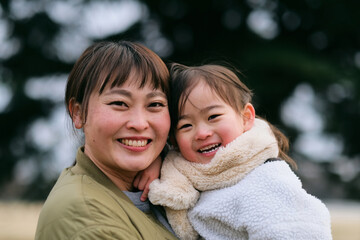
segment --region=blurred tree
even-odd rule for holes
[[[89,36],[83,40],[84,45],[103,39],[111,40],[126,39],[141,41],[158,53],[168,62],[178,62],[186,64],[199,64],[205,61],[222,60],[231,62],[245,74],[244,81],[255,93],[255,104],[258,114],[265,117],[278,126],[290,137],[291,142],[295,143],[304,132],[301,128],[287,123],[282,116],[284,103],[292,96],[299,85],[306,84],[314,90],[315,102],[312,107],[320,114],[324,123],[322,134],[338,137],[343,147],[340,155],[319,164],[316,158],[303,153],[297,148],[293,148],[292,153],[301,167],[299,172],[304,178],[304,185],[320,197],[339,197],[360,199],[360,157],[359,144],[356,138],[360,131],[358,123],[360,119],[359,83],[360,71],[360,16],[358,12],[360,5],[359,1],[319,0],[293,1],[287,0],[249,0],[245,1],[227,0],[196,1],[184,0],[155,0],[153,1],[140,1],[143,13],[141,18],[125,30],[100,37]],[[13,188],[14,168],[20,159],[34,158],[39,160],[38,165],[40,170],[24,190],[18,192],[22,197],[44,199],[53,182],[47,178],[41,163],[48,152],[37,148],[24,136],[33,122],[40,117],[49,117],[50,109],[54,108],[54,103],[45,99],[33,99],[25,93],[24,87],[30,78],[59,74],[67,74],[70,70],[74,60],[66,60],[54,54],[54,45],[58,44],[57,37],[67,29],[70,23],[53,21],[45,6],[48,1],[31,1],[38,7],[36,12],[20,19],[14,16],[14,0],[2,0],[0,12],[1,21],[8,24],[8,35],[0,40],[15,39],[19,46],[15,53],[7,57],[0,57],[0,83],[10,86],[12,94],[11,101],[0,114],[1,133],[0,138],[0,158],[2,162],[0,185],[4,190]],[[344,178],[343,166],[350,166],[354,173],[352,177]],[[82,6],[105,2],[98,0],[88,0],[75,3]],[[306,121],[309,116],[305,115],[296,121]],[[3,191],[2,198],[10,191]],[[53,1],[67,3],[71,1]],[[80,30],[74,33],[81,34]],[[70,42],[62,44],[74,44]]]

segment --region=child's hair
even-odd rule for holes
[[[181,113],[188,98],[192,90],[200,81],[204,82],[226,103],[233,108],[236,112],[240,113],[246,104],[252,102],[253,93],[240,79],[239,75],[241,75],[240,71],[230,66],[225,66],[218,64],[209,64],[191,67],[175,63],[170,65],[170,100],[169,107],[172,126],[170,136],[172,143],[176,148],[177,144],[175,138],[176,127],[178,123],[179,113]],[[296,163],[287,154],[289,150],[289,142],[286,136],[281,131],[268,122],[277,140],[279,148],[279,158],[283,159],[287,162],[294,168],[296,168]]]

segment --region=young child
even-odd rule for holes
[[[164,206],[170,224],[180,239],[198,239],[199,235],[206,239],[295,239],[299,240],[320,239],[332,239],[329,213],[325,205],[317,198],[309,194],[303,189],[300,181],[288,165],[296,166],[292,159],[286,155],[288,148],[287,138],[278,130],[267,122],[256,117],[254,108],[251,103],[252,93],[240,80],[235,70],[219,65],[204,65],[195,67],[173,64],[171,68],[171,84],[170,105],[174,142],[179,151],[170,151],[163,163],[161,171],[161,177],[150,184],[149,200],[154,204]]]

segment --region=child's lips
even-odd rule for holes
[[[218,143],[214,144],[211,144],[201,148],[197,151],[200,153],[210,153],[216,151],[220,148],[221,144],[222,143]]]

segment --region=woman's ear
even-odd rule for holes
[[[83,127],[83,121],[82,116],[81,105],[78,103],[73,99],[71,99],[69,105],[69,110],[72,120],[74,124],[75,128],[80,129]]]
[[[247,103],[244,108],[242,112],[244,128],[244,132],[248,131],[249,130],[253,127],[255,119],[255,110],[252,104],[251,103]]]

